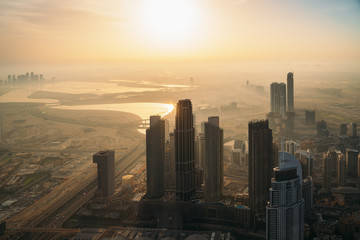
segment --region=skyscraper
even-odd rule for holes
[[[111,196],[114,192],[115,188],[115,162],[114,151],[106,150],[108,151],[100,151],[97,153],[93,155],[93,163],[97,163],[98,177],[98,191],[102,196],[106,198]]]
[[[269,189],[270,195],[270,201],[266,208],[266,240],[297,240],[304,239],[304,201],[302,197],[302,172],[300,162],[292,155],[286,152],[279,152],[279,167],[274,168],[274,177],[271,181],[271,188]]]
[[[285,116],[286,112],[286,84],[284,83],[280,83],[279,86],[279,110],[283,117]]]
[[[147,192],[146,194],[148,198],[158,198],[163,196],[165,192],[165,121],[159,116],[150,116],[150,127],[146,131],[146,155],[147,177]]]
[[[265,208],[266,204],[269,200],[269,188],[271,183],[273,160],[273,153],[272,149],[273,145],[272,140],[272,131],[269,127],[268,121],[266,120],[255,122],[249,122],[248,129],[248,133],[249,159],[248,174],[249,196],[249,203],[251,211],[251,216],[253,221],[252,224],[255,225],[256,217],[264,217],[266,212]]]
[[[358,157],[359,153],[358,150],[354,149],[346,149],[346,167],[347,177],[352,178],[357,178],[358,176]]]
[[[188,201],[194,198],[196,186],[195,185],[195,171],[194,148],[194,138],[195,130],[193,124],[193,120],[192,105],[189,99],[179,100],[176,107],[175,126],[174,135],[175,133],[175,171],[176,175],[175,184],[176,199],[182,201]]]
[[[219,126],[219,117],[209,117],[207,122],[205,124],[205,197],[206,201],[211,202],[218,201],[222,199],[224,183],[223,144],[223,130]]]
[[[274,112],[278,113],[280,110],[280,90],[279,83],[275,82],[272,82],[270,86],[270,112]]]
[[[346,162],[344,154],[340,153],[339,155],[338,153],[337,166],[337,183],[338,187],[340,186],[344,187],[346,183]]]
[[[287,75],[287,94],[288,110],[286,111],[290,112],[294,112],[294,82],[293,73],[291,72],[290,71]]]

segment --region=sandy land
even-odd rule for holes
[[[1,126],[2,132],[1,136],[2,144],[11,149],[36,150],[46,149],[57,150],[69,150],[96,151],[106,149],[120,149],[129,148],[145,137],[137,131],[139,117],[133,114],[120,112],[104,111],[76,111],[53,109],[48,108],[40,104],[22,104],[2,103],[0,107],[2,121]]]

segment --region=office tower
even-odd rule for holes
[[[280,90],[279,83],[275,82],[273,82],[270,86],[270,111],[273,112],[279,113],[280,111]]]
[[[249,196],[249,202],[251,213],[252,223],[254,227],[255,225],[256,218],[265,216],[266,210],[265,208],[266,204],[269,200],[269,194],[268,190],[271,183],[273,160],[273,153],[272,149],[273,145],[272,140],[272,130],[269,128],[267,119],[256,122],[249,122],[248,127],[248,133],[249,159],[248,174]]]
[[[279,152],[279,167],[274,168],[274,177],[271,181],[271,188],[269,189],[270,195],[270,201],[266,208],[266,240],[282,240],[295,239],[297,240],[304,239],[304,201],[302,197],[302,175],[300,162],[292,155],[286,152]]]
[[[315,124],[315,111],[305,110],[305,124],[310,125]]]
[[[280,98],[279,103],[279,110],[283,117],[285,116],[286,112],[286,84],[284,83],[280,83],[279,86],[279,91],[280,95],[279,100]]]
[[[339,186],[344,187],[346,183],[346,160],[344,154],[340,153],[339,155],[338,153],[337,166],[337,182],[338,188]]]
[[[219,126],[219,117],[209,117],[207,122],[205,124],[205,172],[204,170],[205,178],[205,201],[210,202],[221,201],[223,194],[224,181],[223,144],[223,130]]]
[[[328,152],[324,153],[323,156],[323,188],[330,190],[331,188],[332,178],[337,177],[337,166],[338,152],[334,150],[328,150]]]
[[[357,137],[357,124],[355,123],[351,123],[350,126],[350,136],[353,137]]]
[[[339,134],[340,136],[347,135],[347,124],[345,123],[346,124],[341,124],[339,130]]]
[[[347,178],[357,178],[358,176],[358,157],[359,153],[358,150],[352,149],[346,149],[346,172]]]
[[[179,100],[177,104],[176,111],[175,122],[176,122],[174,131],[175,137],[175,170],[176,176],[175,185],[176,199],[183,201],[188,201],[194,198],[195,194],[195,172],[194,149],[194,137],[195,130],[193,124],[192,104],[188,98],[184,100]]]
[[[114,151],[106,150],[108,151],[100,151],[97,153],[93,155],[93,163],[97,163],[98,181],[98,192],[100,192],[100,195],[106,198],[110,197],[114,193],[115,187],[115,156]]]
[[[291,72],[290,71],[287,75],[287,97],[288,107],[287,111],[290,112],[294,112],[294,82],[293,73]]]
[[[170,139],[165,145],[165,185],[166,190],[170,191],[174,191],[175,189],[175,139],[174,134],[173,132],[169,134]]]
[[[147,178],[147,191],[146,196],[149,198],[159,198],[163,196],[165,192],[165,121],[159,116],[150,116],[150,127],[146,131],[146,156]]]
[[[309,176],[304,179],[303,180],[302,195],[304,200],[305,206],[305,214],[312,210],[313,206],[313,181],[312,177]]]
[[[323,120],[322,120],[318,122],[317,123],[317,136],[320,137],[327,137],[329,136],[329,132],[327,128],[327,122]]]
[[[285,151],[293,155],[295,155],[296,147],[296,142],[292,140],[286,140],[285,143]]]

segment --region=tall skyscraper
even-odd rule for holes
[[[350,126],[350,136],[352,137],[356,137],[357,135],[357,124],[355,123],[351,123]]]
[[[280,88],[279,83],[275,82],[273,82],[270,86],[270,112],[272,112],[279,113],[280,109]]]
[[[188,201],[194,198],[196,192],[195,179],[195,170],[194,147],[194,138],[195,130],[193,124],[192,102],[188,99],[183,100],[179,100],[176,107],[175,126],[174,135],[175,133],[175,167],[176,179],[175,181],[176,185],[175,189],[176,195],[176,199],[182,201]]]
[[[346,167],[347,177],[352,178],[357,178],[358,176],[358,157],[359,153],[358,150],[352,149],[346,149]]]
[[[205,124],[205,181],[205,200],[209,202],[213,202],[218,201],[222,199],[224,183],[223,143],[223,130],[219,126],[219,117],[209,117],[207,122]]]
[[[285,116],[286,112],[286,84],[284,83],[280,83],[279,86],[279,110],[283,117]]]
[[[274,177],[271,181],[271,188],[269,189],[270,195],[270,201],[266,208],[266,240],[299,240],[304,239],[304,201],[302,197],[302,175],[300,162],[292,155],[286,152],[279,152],[279,167],[274,168]]]
[[[147,177],[147,191],[146,196],[149,198],[159,198],[163,196],[165,192],[165,121],[159,116],[150,116],[150,127],[146,131],[146,155]]]
[[[332,180],[333,178],[337,178],[337,167],[338,151],[334,150],[328,150],[328,152],[324,153],[323,156],[323,188],[330,190],[332,186]]]
[[[347,125],[345,122],[344,124],[340,124],[339,133],[340,136],[347,135]]]
[[[344,187],[346,183],[346,162],[344,154],[340,153],[339,155],[338,153],[337,166],[337,182],[338,188],[339,186]]]
[[[106,198],[110,197],[114,193],[115,187],[115,156],[114,151],[106,150],[108,151],[100,151],[97,153],[93,155],[93,163],[97,163],[98,177],[98,191],[100,195]]]
[[[290,112],[294,112],[294,77],[293,79],[294,74],[291,72],[290,71],[287,75],[287,97],[288,107],[287,111]]]
[[[266,210],[265,208],[266,204],[269,200],[269,188],[271,183],[273,160],[273,153],[272,149],[273,145],[272,140],[272,131],[269,127],[268,121],[266,120],[255,122],[249,122],[248,129],[249,162],[248,169],[249,200],[250,209],[251,209],[252,224],[255,225],[255,221],[257,217],[265,217]]]

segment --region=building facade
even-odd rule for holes
[[[256,218],[260,218],[265,217],[266,211],[265,207],[267,202],[269,201],[269,188],[271,183],[273,160],[273,154],[272,131],[269,127],[268,121],[266,120],[255,122],[249,122],[248,127],[248,135],[249,157],[248,174],[249,196],[249,203],[251,211],[251,216],[253,220],[253,227],[255,224]]]
[[[101,196],[106,198],[111,197],[115,190],[115,155],[114,151],[110,150],[106,150],[108,151],[100,151],[93,155],[93,163],[97,163],[98,188],[98,192]]]
[[[147,191],[146,196],[149,198],[158,198],[162,197],[165,193],[165,121],[159,116],[150,116],[150,127],[146,131],[146,159],[147,187]]]
[[[196,191],[195,178],[195,159],[194,152],[195,130],[193,123],[193,119],[192,104],[188,98],[184,100],[179,100],[176,107],[175,126],[174,134],[175,136],[175,176],[176,174],[175,183],[175,187],[176,199],[180,201],[188,201],[192,200],[195,196]]]
[[[220,201],[223,195],[224,181],[224,172],[223,139],[223,129],[220,128],[219,123],[219,117],[209,117],[208,122],[205,123],[205,169],[204,173],[205,177],[205,200],[208,202],[213,202]]]

